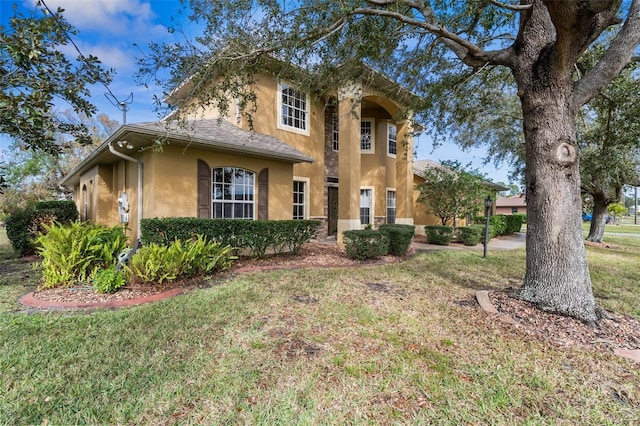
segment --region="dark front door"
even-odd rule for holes
[[[328,236],[334,236],[337,234],[338,214],[338,187],[328,187]]]

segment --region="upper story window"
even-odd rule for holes
[[[339,121],[338,114],[334,113],[332,117],[332,147],[333,151],[338,151],[339,149]]]
[[[374,152],[375,145],[374,124],[373,120],[369,119],[361,119],[361,152],[372,153]]]
[[[397,129],[395,124],[388,123],[387,128],[387,143],[388,155],[395,156],[397,151]]]
[[[279,83],[279,93],[278,128],[279,128],[307,135],[309,134],[309,99],[308,94],[285,83]]]
[[[245,169],[228,167],[212,168],[212,218],[241,219],[254,219],[255,173]]]

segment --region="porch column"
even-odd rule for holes
[[[338,243],[342,244],[342,232],[354,229],[360,229],[360,194],[361,174],[360,127],[362,86],[355,83],[349,86],[340,88],[338,94],[339,140],[339,160],[338,173],[339,182],[337,236]]]
[[[397,131],[396,179],[396,223],[401,224],[409,224],[413,225],[413,209],[414,205],[413,200],[413,144],[412,129],[410,120],[406,120],[401,122],[396,123]]]

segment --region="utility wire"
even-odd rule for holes
[[[110,102],[123,112],[123,120],[126,125],[126,113],[129,109],[126,105],[131,103],[133,99],[133,91],[125,100],[121,101],[115,96],[109,87],[104,81],[100,81],[108,92],[108,94],[104,94]],[[95,65],[90,63],[86,58],[70,35],[60,23],[56,14],[55,15],[46,4],[44,0],[40,0],[38,1],[55,20],[57,25],[78,53],[81,60],[89,67],[94,67]],[[111,98],[116,102],[111,102]],[[109,99],[108,95],[112,96]]]

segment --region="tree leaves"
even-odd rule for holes
[[[68,43],[68,35],[75,30],[62,17],[62,9],[58,9],[55,14],[38,17],[25,17],[18,15],[11,18],[8,27],[0,26],[0,126],[0,132],[17,139],[28,149],[50,153],[55,155],[59,153],[59,147],[56,143],[57,134],[65,133],[87,143],[91,138],[87,128],[81,123],[72,123],[63,121],[53,113],[55,99],[61,100],[69,104],[75,112],[85,114],[90,117],[97,110],[87,99],[90,94],[88,86],[97,82],[109,83],[111,71],[102,70],[100,61],[95,56],[80,57],[73,61],[69,60],[59,49]]]

